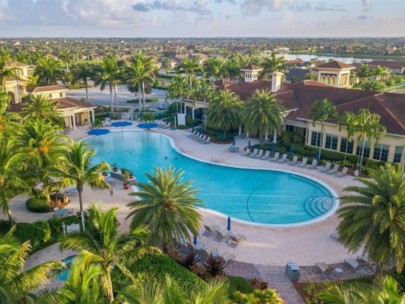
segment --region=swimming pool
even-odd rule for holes
[[[185,171],[184,179],[194,179],[194,185],[200,189],[198,196],[204,203],[204,207],[221,213],[227,216],[244,221],[272,225],[289,225],[312,221],[316,218],[324,217],[332,212],[336,204],[333,191],[320,183],[303,176],[283,171],[250,169],[225,166],[199,161],[182,154],[174,148],[169,138],[157,133],[138,131],[118,131],[102,136],[93,137],[86,139],[87,143],[96,150],[96,155],[93,160],[94,164],[105,160],[110,164],[117,163],[120,169],[124,167],[132,170],[139,181],[147,181],[144,172],[153,172],[153,166],[160,167],[167,167],[171,165]],[[198,149],[200,145],[196,143],[195,148]]]
[[[64,282],[67,281],[68,278],[70,273],[70,268],[74,258],[77,257],[74,255],[72,256],[70,256],[62,260],[62,262],[66,264],[67,268],[66,268],[56,275],[56,278],[59,280]]]

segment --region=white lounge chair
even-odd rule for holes
[[[316,263],[315,265],[321,272],[324,279],[329,280],[333,280],[334,278],[333,272],[332,268],[331,268],[325,263]]]
[[[337,173],[340,166],[337,164],[335,164],[332,169],[330,169],[325,173],[329,174],[333,174]]]
[[[277,151],[274,155],[274,157],[270,158],[270,161],[277,161],[279,159],[280,153],[278,152]]]
[[[212,138],[207,136],[204,142],[201,143],[205,144],[209,144],[211,139]]]
[[[328,172],[326,171],[330,170],[331,166],[331,162],[328,162],[324,165],[326,166],[322,166],[318,167],[319,171],[324,172]]]
[[[260,159],[265,160],[269,159],[271,154],[271,151],[266,151],[268,152],[264,151],[266,152],[264,153],[263,154],[260,158]]]
[[[216,225],[209,226],[204,224],[205,232],[203,232],[207,235],[211,235],[215,234],[215,231],[219,231],[220,229],[220,227]]]
[[[259,153],[260,149],[255,148],[252,153],[247,156],[251,157],[256,157]]]
[[[293,166],[297,164],[298,162],[298,156],[295,155],[291,161],[289,161],[289,165]]]
[[[188,135],[188,137],[194,138],[198,136],[199,131],[197,130],[195,130],[195,131]]]
[[[314,169],[316,168],[318,163],[317,159],[313,159],[312,163],[307,165],[306,168],[310,169]]]
[[[367,276],[368,274],[366,270],[353,258],[348,258],[350,259],[345,259],[344,262],[351,267],[354,272],[360,277],[363,276]]]
[[[287,161],[288,154],[283,154],[281,158],[276,161],[282,163],[283,163]]]
[[[338,173],[334,176],[340,177],[343,177],[347,175],[348,169],[347,167],[344,167],[341,172],[336,172]]]
[[[257,158],[262,158],[265,154],[266,151],[264,150],[260,150],[259,148],[259,153],[254,157]]]
[[[231,231],[229,234],[229,242],[234,245],[238,245],[240,241],[245,240],[246,240],[246,236],[239,234],[233,234]]]
[[[308,159],[307,157],[304,157],[301,162],[299,162],[298,166],[301,167],[305,167],[307,165]]]

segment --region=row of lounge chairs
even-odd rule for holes
[[[170,128],[171,126],[172,125],[168,122],[166,122],[162,120],[156,120],[155,123],[156,123],[160,126],[158,127],[165,128]]]
[[[325,166],[318,166],[318,160],[313,158],[312,163],[308,164],[308,157],[303,157],[302,161],[298,161],[298,155],[293,156],[292,160],[288,160],[288,154],[286,153],[282,154],[280,158],[280,152],[275,152],[273,156],[271,151],[267,151],[262,149],[255,148],[253,151],[247,150],[245,154],[246,156],[258,159],[281,163],[287,163],[292,166],[303,167],[309,169],[317,169],[322,172],[340,177],[343,177],[347,175],[348,169],[347,167],[343,167],[342,171],[339,171],[340,166],[336,163],[332,168],[332,164],[329,162],[326,163]]]
[[[217,241],[221,241],[225,240],[226,241],[232,245],[237,246],[241,241],[246,240],[246,236],[239,234],[235,234],[231,231],[226,235],[225,235],[220,231],[220,227],[216,225],[211,226],[205,225],[204,226],[205,230],[204,234],[207,236],[214,236]]]
[[[344,264],[348,266],[355,274],[358,277],[363,277],[368,276],[376,272],[377,268],[375,263],[370,263],[367,258],[363,257],[358,257],[357,259],[353,258],[348,258],[344,260]],[[328,280],[336,280],[335,275],[339,275],[345,272],[343,269],[338,267],[334,269],[325,263],[316,263],[315,266],[321,273],[323,279]]]
[[[211,140],[211,137],[207,135],[205,135],[201,132],[199,130],[195,130],[194,132],[189,135],[190,138],[202,144],[209,144]]]

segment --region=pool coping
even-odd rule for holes
[[[168,135],[159,132],[141,129],[142,128],[129,128],[118,130],[109,130],[112,132],[141,132],[145,133],[150,132],[164,137],[168,139],[172,148],[180,154],[191,159],[209,164],[214,165],[239,169],[271,171],[283,172],[304,178],[319,184],[329,191],[334,200],[332,208],[324,214],[313,219],[296,223],[282,224],[269,224],[253,222],[231,217],[232,221],[243,224],[260,227],[279,228],[291,228],[305,226],[323,221],[335,213],[340,204],[340,200],[336,191],[328,185],[321,181],[315,178],[299,173],[290,170],[286,170],[266,168],[257,168],[228,164],[207,161],[190,155],[186,153],[176,146],[174,139]],[[208,208],[198,207],[198,209],[211,214],[227,219],[229,216],[221,212],[213,210]],[[80,140],[86,140],[97,136],[91,135]]]

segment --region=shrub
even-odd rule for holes
[[[6,220],[0,219],[0,234],[4,234],[8,232],[10,228],[10,224],[8,220]]]
[[[47,245],[46,243],[50,240],[51,236],[51,230],[48,222],[42,221],[31,223],[17,223],[16,228],[14,235],[18,241],[22,242],[30,241],[34,252],[35,251],[40,249]]]
[[[26,202],[26,208],[30,211],[36,213],[47,213],[53,211],[53,209],[45,199],[40,198],[36,198],[32,197],[34,198],[29,198]]]
[[[48,220],[51,231],[52,239],[53,239],[57,240],[64,230],[64,225],[76,224],[80,224],[80,219],[76,216],[75,215],[71,216],[62,218],[53,218]]]
[[[233,300],[235,300],[233,296],[236,291],[240,291],[239,292],[244,294],[248,294],[253,292],[253,289],[245,278],[241,277],[234,277],[232,276],[227,278],[229,282],[229,286],[228,293],[229,297]]]
[[[248,294],[244,294],[238,291],[236,291],[234,295],[235,299],[234,298],[235,303],[246,303],[267,304],[281,304],[285,303],[274,289],[267,289],[261,290],[257,289],[252,292],[253,293]]]
[[[205,284],[203,280],[176,262],[166,254],[151,254],[143,257],[127,268],[141,280],[145,279],[150,280],[154,279],[163,283],[166,275],[171,276],[181,288],[181,289],[191,293],[200,290]],[[113,271],[113,282],[119,286],[124,286],[130,281],[118,271]]]

